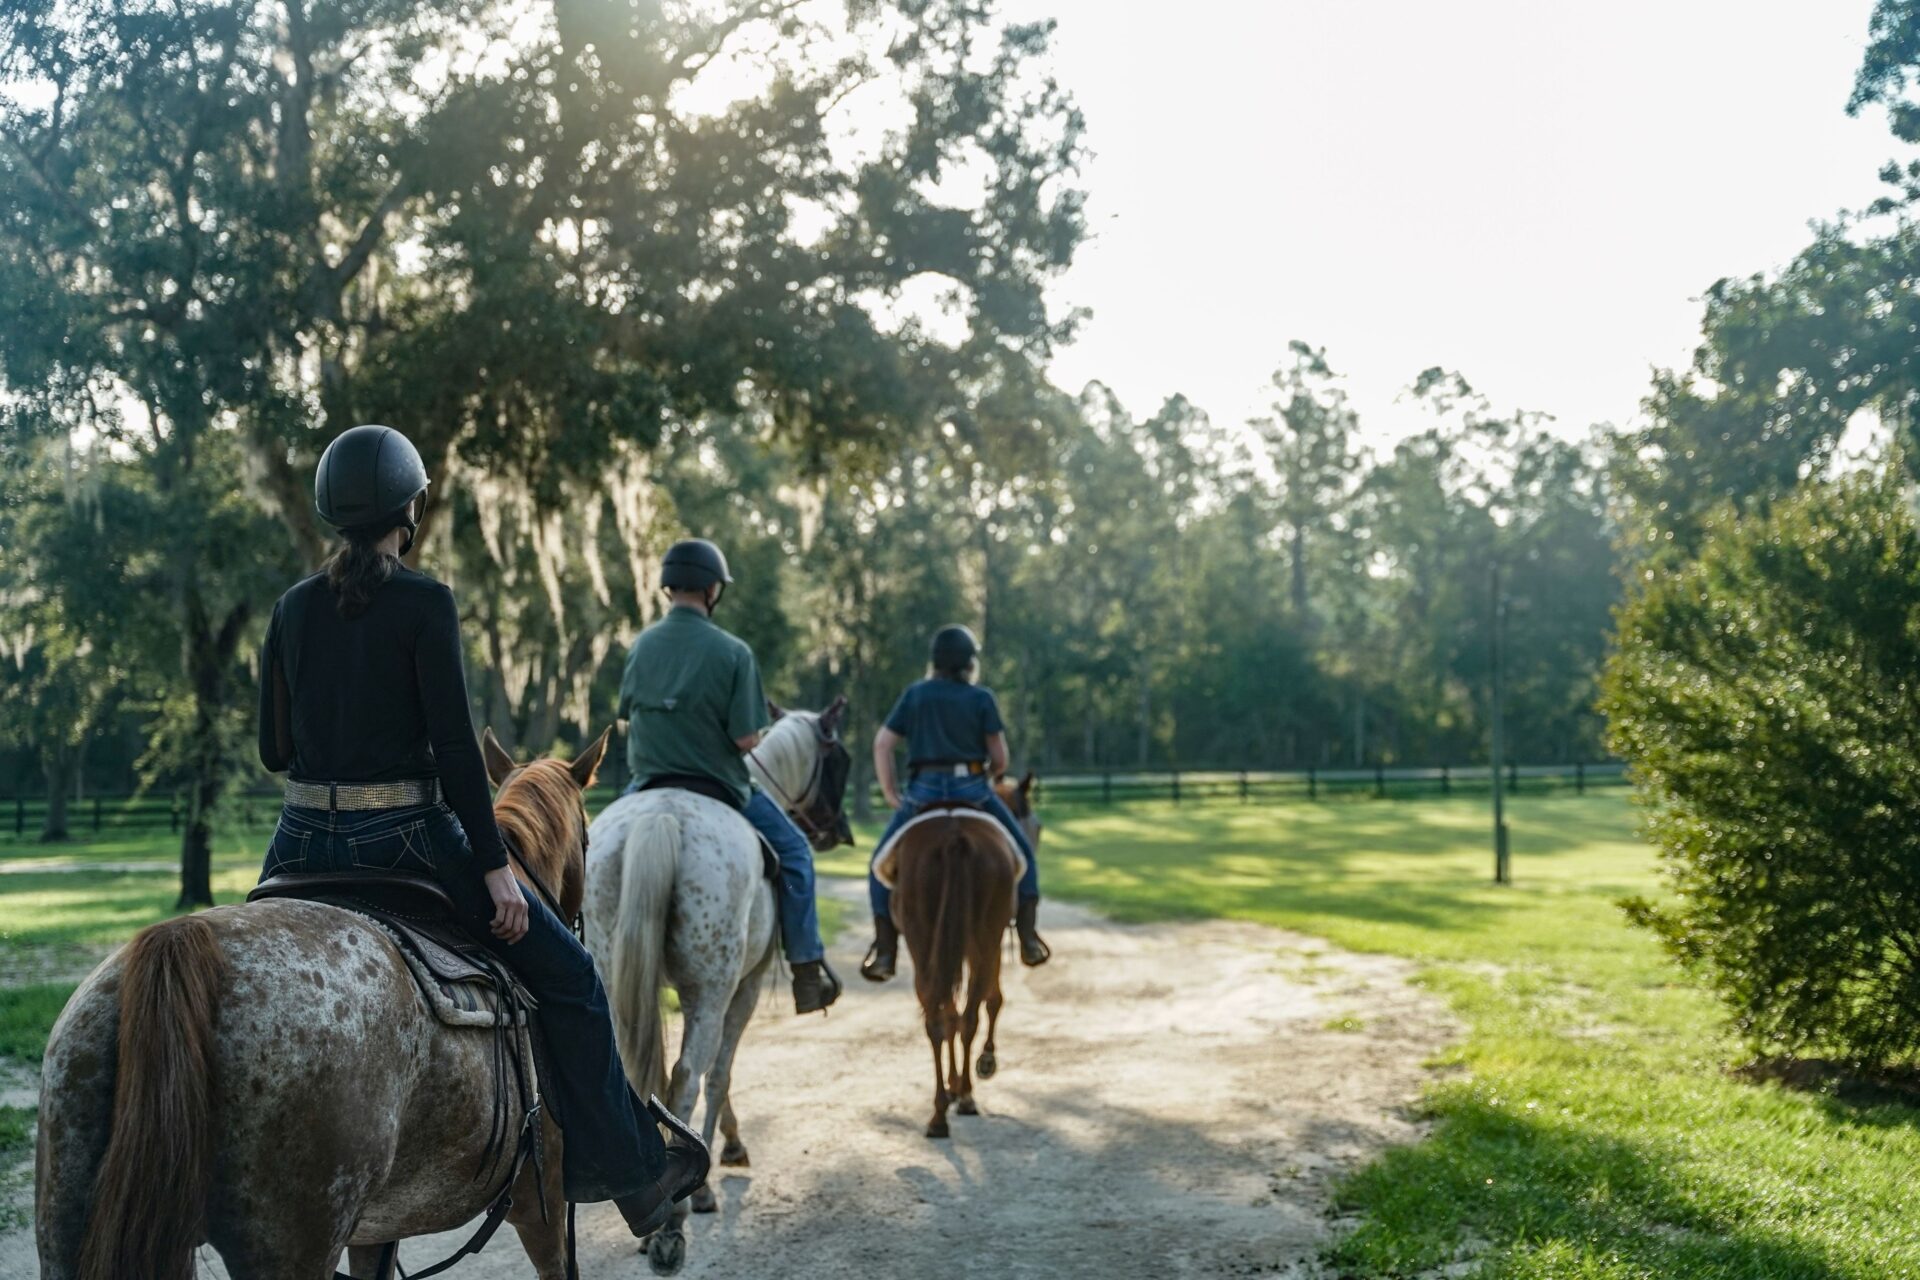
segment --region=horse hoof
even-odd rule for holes
[[[956,1109],[960,1115],[975,1116],[979,1114],[977,1106],[973,1098],[969,1096],[957,1100]]]
[[[686,1241],[684,1233],[676,1227],[670,1227],[654,1234],[647,1248],[651,1270],[658,1275],[673,1275],[681,1269],[685,1262]]]
[[[749,1153],[742,1143],[736,1140],[729,1140],[724,1146],[720,1155],[720,1162],[723,1166],[734,1167],[750,1167]]]
[[[990,1052],[980,1054],[976,1064],[976,1073],[982,1079],[991,1079],[997,1071],[997,1058]]]
[[[933,1139],[944,1139],[950,1136],[948,1121],[943,1118],[928,1122],[926,1130],[926,1136]]]
[[[692,1212],[699,1214],[709,1214],[717,1211],[717,1198],[708,1184],[702,1183],[692,1194],[690,1201]]]

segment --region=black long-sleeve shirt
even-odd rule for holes
[[[323,573],[304,579],[286,592],[275,607],[261,654],[259,753],[264,767],[302,781],[360,783],[438,777],[447,802],[464,828],[481,870],[502,867],[508,861],[491,806],[491,789],[470,719],[456,606],[450,589],[425,575],[403,567],[377,590],[365,612],[350,620],[342,617]]]

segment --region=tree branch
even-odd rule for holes
[[[668,60],[668,64],[677,77],[691,78],[717,58],[733,35],[746,26],[758,21],[779,18],[801,7],[802,0],[758,0],[709,30],[700,46],[682,51]]]

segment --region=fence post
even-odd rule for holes
[[[1249,799],[1249,787],[1248,772],[1244,769],[1240,772],[1239,781],[1239,793],[1242,803],[1246,803]]]
[[[1509,761],[1509,772],[1508,789],[1509,793],[1517,791],[1518,781],[1518,771],[1517,760]]]
[[[24,798],[16,795],[15,814],[15,837],[24,836]]]
[[[1308,770],[1308,777],[1309,797],[1310,801],[1317,801],[1317,772],[1315,768],[1310,766]]]
[[[1576,761],[1576,768],[1575,777],[1577,794],[1583,795],[1585,791],[1584,761]]]
[[[1386,791],[1383,766],[1376,763],[1375,772],[1375,792],[1376,798],[1385,798]]]
[[[174,796],[169,810],[170,824],[170,831],[177,833],[179,829],[180,815],[180,804],[178,796]]]
[[[1450,767],[1444,763],[1441,767],[1441,788],[1443,796],[1451,795]]]
[[[1177,770],[1171,772],[1171,790],[1172,802],[1177,805],[1181,800],[1179,774]]]
[[[1112,805],[1112,777],[1110,771],[1102,771],[1102,805]]]
[[[93,800],[93,830],[97,833],[102,829],[102,802],[100,797],[97,793]]]

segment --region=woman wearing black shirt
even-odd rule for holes
[[[285,806],[262,875],[380,870],[427,874],[448,890],[467,929],[503,959],[532,994],[550,1051],[549,1103],[566,1135],[563,1174],[569,1201],[615,1200],[637,1236],[654,1229],[707,1175],[708,1152],[679,1122],[663,1117],[677,1136],[667,1145],[624,1080],[606,998],[589,955],[551,910],[522,894],[495,823],[488,780],[471,724],[454,598],[448,587],[402,564],[423,512],[428,479],[417,451],[399,432],[385,426],[359,426],[340,435],[322,455],[316,477],[316,509],[345,539],[321,571],[293,586],[275,606],[261,656],[260,749],[262,763],[295,783],[319,784]]]

